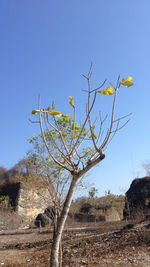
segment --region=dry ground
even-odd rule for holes
[[[64,233],[63,240],[63,267],[82,267],[86,266],[93,267],[118,267],[129,267],[133,266],[142,267],[150,267],[150,220],[136,225],[130,229],[122,229],[127,223],[123,222],[90,224],[86,225],[88,228],[88,230],[69,231]],[[8,266],[12,267],[25,266],[45,267],[49,266],[49,258],[52,234],[44,230],[43,234],[36,231],[31,234],[5,235],[0,235],[0,266]],[[82,227],[86,224],[80,224],[73,227]]]

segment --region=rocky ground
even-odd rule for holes
[[[81,229],[83,225],[78,225],[78,230],[65,232],[63,238],[63,267],[82,267],[86,266],[93,267],[116,267],[114,266],[129,267],[133,266],[142,267],[150,267],[150,220],[138,223],[132,222],[129,223],[123,222],[91,224],[86,225],[89,229]],[[48,231],[44,230],[41,234],[34,230],[33,233],[26,234],[4,235],[0,235],[0,266],[11,266],[9,267],[28,266],[45,267],[49,266],[49,258],[52,234]]]

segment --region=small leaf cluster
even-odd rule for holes
[[[121,84],[122,85],[128,87],[135,85],[134,84],[132,81],[132,77],[128,77],[128,78],[125,79],[125,78],[122,79],[119,85],[119,88]],[[109,87],[103,90],[98,90],[97,93],[100,93],[106,95],[113,95],[113,87],[109,86]]]

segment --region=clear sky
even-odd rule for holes
[[[39,132],[39,128],[28,120],[31,115],[31,111],[37,107],[38,94],[40,93],[43,105],[47,106],[54,100],[58,109],[66,113],[71,112],[68,103],[68,96],[72,95],[79,108],[78,118],[85,110],[84,103],[85,95],[80,89],[86,89],[86,83],[81,74],[88,72],[91,61],[93,62],[93,84],[96,86],[106,78],[111,82],[115,83],[119,74],[123,77],[132,76],[135,86],[129,88],[123,87],[119,92],[116,117],[132,112],[131,120],[127,126],[119,132],[106,152],[106,159],[97,167],[92,170],[88,176],[88,181],[92,182],[99,191],[99,195],[103,195],[105,190],[110,189],[112,193],[119,194],[128,189],[131,182],[136,176],[141,177],[145,175],[142,166],[143,161],[150,159],[150,86],[150,0],[128,0],[124,1],[116,0],[50,0],[0,0],[0,7],[0,115],[0,165],[8,169],[14,165],[25,156],[26,152],[31,148],[26,139]],[[99,101],[99,108],[103,113],[110,109],[110,98],[102,96]]]

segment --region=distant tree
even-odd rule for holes
[[[26,156],[21,160],[13,167],[16,171],[16,173],[21,174],[29,175],[30,174],[38,174],[38,163],[36,162],[37,160],[35,155],[28,152]]]
[[[87,202],[88,202],[88,197],[86,196],[81,196],[83,197],[79,197],[75,199],[75,203],[80,204]]]
[[[111,191],[109,190],[105,190],[105,196],[111,195]]]
[[[51,159],[47,152],[43,138],[41,134],[37,134],[39,135],[28,138],[29,143],[31,144],[33,149],[28,152],[25,161],[33,172],[35,168],[37,174],[41,175],[47,184],[48,185],[52,183],[55,189],[56,195],[54,206],[57,206],[58,213],[61,211],[65,196],[69,186],[71,175],[68,175],[65,168],[63,168]],[[56,129],[52,129],[50,133],[45,130],[44,134],[46,141],[53,152],[53,154],[57,160],[62,161],[64,160],[62,154],[59,154],[54,144],[58,144],[61,146],[61,150],[65,153],[64,148],[60,142],[60,138],[59,134]],[[72,136],[74,119],[71,117],[67,116],[65,117],[58,118],[57,122],[59,126],[59,130],[61,130],[61,134],[63,138],[65,138],[66,145],[69,145],[70,140]],[[75,127],[75,132],[78,136],[80,129],[80,125],[79,127],[76,122]],[[90,148],[88,146],[82,153],[90,153]],[[82,188],[83,184],[82,178],[78,184]],[[82,138],[85,138],[85,131],[82,132]],[[53,142],[51,139],[52,136]]]
[[[98,192],[98,190],[94,187],[92,187],[88,193],[90,198],[94,198]]]
[[[147,176],[150,176],[150,160],[148,160],[143,163],[143,167],[145,171]]]
[[[50,107],[46,108],[41,108],[40,101],[40,96],[39,99],[38,109],[31,112],[35,115],[38,114],[39,118],[38,123],[40,124],[41,132],[45,146],[49,154],[50,160],[51,160],[69,175],[67,176],[70,181],[68,188],[67,193],[60,216],[58,219],[56,231],[54,235],[52,247],[51,251],[50,266],[55,267],[62,266],[61,260],[59,260],[61,239],[64,227],[71,204],[73,196],[80,178],[84,176],[89,170],[101,162],[105,157],[104,152],[118,131],[119,130],[126,125],[127,121],[122,125],[120,127],[120,123],[126,116],[115,119],[115,110],[117,93],[121,85],[129,87],[129,86],[133,85],[131,76],[120,81],[120,75],[118,78],[116,86],[112,85],[103,90],[102,89],[106,82],[105,80],[101,85],[94,89],[91,86],[92,64],[87,76],[83,75],[88,84],[88,90],[84,90],[87,94],[87,101],[84,121],[78,125],[76,121],[76,108],[72,97],[69,95],[69,102],[73,109],[73,119],[71,129],[63,134],[62,130],[59,122],[60,118],[70,118],[70,114],[63,115],[60,111],[56,111],[53,103],[52,110]],[[108,115],[103,120],[100,112],[99,114],[99,124],[96,128],[98,122],[98,118],[93,119],[91,115],[96,99],[99,94],[110,96],[114,94],[109,126],[105,133],[103,127]],[[59,139],[55,139],[54,132],[57,134]],[[90,149],[86,149],[89,143]]]

